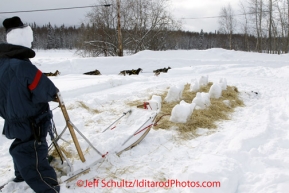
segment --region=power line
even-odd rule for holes
[[[218,15],[220,16],[216,16],[204,17],[200,17],[196,18],[198,17],[194,18],[180,18],[183,19],[207,19],[218,18],[225,17],[227,16]],[[248,14],[256,14],[254,13],[248,13],[244,14],[240,14],[228,15],[231,16],[240,16]]]
[[[197,19],[195,20],[200,19],[209,19],[216,18],[227,17],[225,16],[220,15],[218,16],[214,16],[206,17],[202,17],[188,18],[179,18],[182,19]],[[229,15],[232,16],[240,16],[254,14],[260,14],[261,12],[248,12],[250,13],[245,13],[239,14]],[[271,11],[261,11],[263,12],[261,13],[267,13]]]
[[[52,11],[63,10],[77,9],[88,8],[101,6],[108,7],[112,5],[113,4],[106,4],[102,5],[97,5],[87,6],[73,7],[59,8],[47,9],[31,10],[14,11],[2,12],[0,12],[0,14],[15,13],[36,12]]]
[[[212,16],[208,17],[203,17],[189,18],[179,18],[182,19],[196,19],[194,20],[201,19],[209,19],[214,18],[225,17],[223,16]]]

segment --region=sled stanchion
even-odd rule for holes
[[[120,146],[121,148],[115,152],[116,154],[116,155],[120,156],[121,153],[134,147],[143,140],[150,130],[153,125],[154,127],[154,123],[157,113],[154,113],[156,114],[150,116],[136,131],[123,142]],[[127,145],[128,142],[133,139],[133,138],[138,135],[140,136],[136,138],[137,140],[134,139],[133,143],[130,142],[130,145]]]
[[[69,166],[69,170],[68,172],[69,174],[72,170],[72,166],[71,163],[67,157],[63,152],[62,154],[63,156],[66,161],[68,166]]]
[[[64,154],[59,146],[56,142],[51,143],[53,144],[56,150],[59,155],[59,156],[62,161],[62,165],[63,163],[63,159],[64,159],[69,167],[69,169],[68,173],[72,171],[72,166],[66,155]]]
[[[60,137],[63,135],[67,128],[67,125],[66,125],[62,132],[57,136],[56,136],[55,140],[56,142],[60,139],[61,139],[67,143],[69,143],[62,138]]]
[[[136,133],[141,129],[142,129],[145,124],[151,119],[152,119],[152,117],[148,117],[150,118],[140,127],[129,137],[128,136],[127,140],[124,141],[122,145],[123,145],[131,139],[135,134]]]
[[[57,136],[56,128],[53,120],[52,122],[53,126],[49,132],[51,139],[52,143],[50,144],[55,146],[54,147],[60,158],[62,162],[63,165],[63,159],[64,159],[69,167],[69,169],[68,173],[72,171],[72,166],[70,162],[65,154],[61,149],[56,140],[56,136],[55,138],[54,134]],[[49,147],[49,151],[51,150]]]
[[[70,123],[70,119],[63,101],[61,95],[59,91],[57,94],[57,95],[59,102],[60,107],[64,116],[67,126],[68,127],[74,143],[80,158],[82,162],[85,162],[86,161],[84,157],[83,153],[81,149],[78,141],[74,131],[73,127]]]
[[[70,143],[62,138],[61,137],[67,128],[67,126],[65,126],[65,127],[59,136],[56,132],[56,136],[54,137],[53,138],[52,143],[49,147],[49,150],[54,142],[57,143],[59,139],[60,139],[69,144]],[[55,125],[54,126],[55,128]]]
[[[80,135],[84,138],[89,145],[100,155],[102,156],[105,154],[100,153],[92,144],[79,130],[80,129],[76,129],[78,128],[70,121],[69,122],[73,127],[79,134]]]
[[[126,115],[131,113],[132,112],[130,109],[129,111],[122,113],[124,114],[120,117],[110,125],[103,131],[101,132],[103,133],[109,129],[109,127],[110,129],[112,125],[113,125],[122,118]]]

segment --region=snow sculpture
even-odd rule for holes
[[[208,75],[206,76],[201,76],[200,81],[199,79],[199,84],[200,88],[202,86],[207,86],[208,82]]]
[[[197,105],[195,106],[201,109],[204,109],[212,104],[210,102],[210,97],[209,93],[205,93],[203,92],[201,93],[199,92],[195,95],[197,96],[193,99],[192,103],[194,103]]]
[[[191,82],[190,88],[190,92],[197,92],[200,88],[198,81],[195,79],[194,78]]]
[[[205,106],[208,107],[211,105],[210,98],[210,97],[209,93],[206,93],[202,92],[201,95]]]
[[[190,116],[192,114],[194,109],[196,105],[195,103],[190,103],[192,104],[186,103],[183,99],[180,103],[180,105],[186,106],[190,107]]]
[[[219,82],[222,88],[222,90],[226,90],[227,88],[227,80],[225,78],[221,78]]]
[[[212,98],[219,99],[222,95],[222,85],[224,84],[214,83],[213,84],[210,88],[209,92],[210,98]]]
[[[178,103],[172,110],[170,120],[171,122],[180,123],[186,123],[191,116],[196,104],[195,103],[189,104],[182,100],[179,105]]]
[[[179,99],[183,98],[182,97],[185,86],[185,83],[180,83],[176,86],[180,89],[179,95]]]
[[[148,109],[153,110],[158,112],[156,113],[160,112],[161,108],[161,103],[162,101],[161,96],[153,95],[151,99],[151,100],[148,101],[147,108]]]
[[[183,86],[179,85],[177,86],[175,85],[171,87],[170,88],[166,97],[165,96],[165,100],[166,102],[170,102],[179,101],[181,99],[183,90],[184,88],[184,84]]]

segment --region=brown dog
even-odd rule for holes
[[[43,73],[44,75],[49,76],[55,76],[60,75],[60,73],[57,69],[54,73],[51,72],[47,73]]]

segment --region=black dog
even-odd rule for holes
[[[98,70],[93,70],[95,71],[90,71],[83,74],[87,75],[101,75],[100,71]]]
[[[138,70],[131,69],[133,70],[124,70],[119,73],[119,75],[123,75],[126,76],[127,74],[130,75],[137,75],[143,70],[140,68],[136,69]]]
[[[170,67],[166,68],[164,68],[155,70],[153,71],[157,77],[161,72],[166,73],[167,73],[168,70],[172,68]]]

